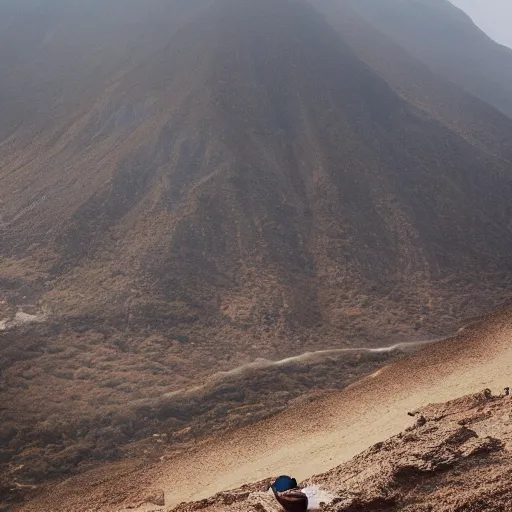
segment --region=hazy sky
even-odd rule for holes
[[[491,37],[498,42],[512,48],[512,0],[451,0],[451,2],[461,8],[472,18],[475,23]]]

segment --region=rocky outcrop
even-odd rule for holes
[[[510,450],[512,443],[512,401],[508,395],[495,396],[487,389],[480,393],[443,404],[429,406],[412,414],[417,419],[412,426],[396,436],[373,446],[350,461],[324,474],[312,478],[302,485],[315,485],[329,492],[334,499],[320,507],[327,512],[390,511],[424,512],[429,511],[444,512],[468,510],[473,512],[488,511],[506,511],[511,509],[512,497],[511,479],[512,461]],[[273,512],[281,509],[268,492],[268,480],[239,490],[220,494],[202,502],[179,505],[173,512],[189,512],[199,510],[211,512],[224,511],[248,511]]]

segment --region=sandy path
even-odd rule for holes
[[[377,442],[392,436],[411,424],[412,420],[406,413],[432,402],[442,402],[489,387],[497,392],[512,383],[512,324],[505,318],[495,318],[484,327],[464,333],[453,339],[430,346],[405,360],[389,366],[340,393],[334,393],[327,398],[239,431],[203,445],[196,450],[160,465],[155,476],[155,486],[165,490],[167,505],[208,497],[220,491],[282,473],[290,473],[302,479],[330,469]]]

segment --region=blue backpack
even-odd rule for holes
[[[278,492],[284,492],[288,490],[297,488],[297,483],[296,479],[288,476],[279,476],[276,480],[271,486]]]

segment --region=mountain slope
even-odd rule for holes
[[[340,2],[336,0],[310,0],[313,5],[325,14],[327,20],[350,46],[357,56],[382,77],[395,92],[417,108],[446,125],[471,144],[509,161],[512,150],[509,139],[503,135],[508,131],[509,119],[489,104],[481,101],[475,101],[475,96],[454,83],[431,70],[426,64],[411,54],[408,46],[400,46],[393,35],[387,35],[358,11],[357,5],[353,5],[349,2]]]
[[[56,0],[42,2],[38,0],[6,1],[0,5],[0,62],[2,66],[2,81],[0,87],[0,98],[3,114],[0,123],[0,141],[13,135],[26,141],[45,130],[50,132],[58,121],[68,121],[74,109],[95,99],[111,81],[147,58],[167,43],[170,34],[209,2],[200,0],[166,2],[162,0],[150,0],[143,5],[135,1],[120,2],[116,0],[87,0],[83,2]]]
[[[445,454],[450,445],[457,452],[470,452],[471,444],[458,451],[456,439],[469,441],[453,436],[453,444],[444,443],[444,435],[462,418],[473,418],[469,428],[477,431],[481,440],[490,435],[506,442],[507,452],[481,451],[482,459],[474,459],[476,472],[483,470],[478,461],[498,475],[499,464],[509,464],[510,425],[507,420],[511,400],[487,400],[484,395],[462,400],[457,399],[478,389],[489,388],[497,395],[510,384],[512,323],[510,309],[489,317],[454,337],[427,348],[403,360],[388,366],[341,392],[331,392],[324,397],[295,403],[287,412],[253,426],[214,436],[210,440],[191,446],[181,454],[165,456],[165,451],[159,453],[160,459],[140,467],[138,461],[109,466],[69,480],[65,484],[49,488],[33,501],[20,508],[24,512],[37,512],[59,503],[59,510],[74,511],[86,508],[106,511],[159,509],[145,502],[144,497],[164,492],[167,508],[183,502],[207,499],[219,492],[249,484],[283,473],[291,474],[304,480],[343,464],[340,469],[310,480],[339,492],[339,473],[345,470],[351,497],[371,498],[377,486],[390,474],[382,469],[382,457],[389,453],[388,468],[403,466],[406,460],[420,471],[415,474],[421,483],[424,477],[437,479],[439,497],[449,499],[476,499],[485,489],[486,473],[481,472],[482,480],[471,485],[476,493],[450,493],[450,480],[444,482],[442,473],[424,474],[419,467],[415,447],[421,454],[428,444],[433,447],[431,460]],[[422,413],[429,421],[424,427],[412,431],[413,438],[404,444],[400,437],[385,442],[391,451],[383,453],[372,446],[412,426]],[[394,482],[404,485],[411,498],[428,499],[421,488],[410,490],[406,478]],[[457,467],[471,466],[471,460],[456,452],[453,460]],[[430,403],[441,403],[451,400],[456,401],[446,406],[426,407]],[[220,499],[220,504],[237,506],[237,501]],[[215,499],[211,499],[200,506],[217,506]],[[468,480],[460,479],[460,485],[467,486]],[[500,462],[494,459],[494,455],[506,458]],[[240,495],[240,505],[249,496]],[[407,412],[418,412],[414,420]],[[362,469],[359,480],[353,473]],[[393,487],[400,496],[400,488]]]
[[[404,102],[352,53],[322,18],[304,4],[282,1],[231,5],[218,1],[190,25],[178,30],[166,47],[112,83],[104,94],[74,112],[62,125],[43,133],[27,146],[6,145],[2,184],[4,256],[46,254],[53,281],[47,303],[55,313],[75,316],[81,314],[148,322],[148,311],[154,310],[156,322],[164,305],[175,301],[183,311],[169,312],[170,323],[181,318],[215,318],[215,322],[267,326],[274,332],[338,322],[324,311],[340,311],[370,301],[389,303],[392,290],[411,297],[412,310],[422,310],[449,278],[452,294],[470,274],[489,273],[488,279],[500,282],[509,270],[509,223],[510,163],[502,157],[485,154],[448,128]],[[340,283],[352,296],[339,295]],[[262,288],[253,300],[255,286]]]
[[[376,444],[351,460],[325,474],[316,476],[301,484],[306,493],[317,495],[325,503],[322,509],[334,512],[351,512],[357,510],[408,511],[429,510],[446,511],[463,510],[496,512],[509,510],[512,496],[508,475],[512,462],[508,448],[512,437],[510,424],[503,420],[511,413],[511,402],[507,396],[494,396],[488,390],[468,396],[443,404],[431,405],[417,412],[417,422],[396,436]],[[196,503],[183,504],[173,509],[177,512],[205,511],[244,511],[251,508],[268,512],[276,512],[283,510],[268,490],[271,478],[257,484],[245,486],[237,490],[224,492]]]
[[[510,117],[512,116],[512,50],[496,43],[477,27],[465,13],[446,0],[416,0],[411,2],[402,0],[364,0],[360,2],[348,2],[365,18],[421,61],[425,63],[435,72],[449,79],[462,88],[497,108]]]
[[[1,442],[10,457],[35,456],[40,466],[29,469],[34,482],[87,469],[107,458],[121,458],[120,447],[142,439],[153,421],[168,421],[171,439],[179,439],[196,410],[212,419],[228,417],[223,401],[227,392],[242,408],[257,395],[238,389],[216,389],[184,412],[159,400],[200,384],[219,371],[230,371],[260,358],[283,359],[312,350],[389,344],[414,338],[438,337],[452,331],[469,316],[494,308],[509,295],[511,274],[511,120],[481,102],[461,93],[461,115],[442,115],[437,91],[430,107],[398,90],[394,77],[380,71],[342,29],[335,30],[309,3],[284,0],[151,2],[140,25],[117,18],[119,3],[101,4],[91,1],[58,13],[73,24],[42,31],[16,63],[7,65],[5,97],[12,98],[12,119],[2,126],[0,190],[0,292],[0,397],[9,413],[2,416]],[[299,375],[297,389],[340,387],[372,369],[377,362],[354,358],[343,367],[332,361],[311,377]],[[69,48],[74,22],[79,24],[87,56],[98,40],[107,47],[99,67],[79,61],[92,76],[83,87]],[[92,14],[105,7],[105,21],[94,38],[82,9],[85,4]],[[259,413],[275,413],[296,391],[285,377],[276,408]],[[35,76],[29,92],[16,90],[28,69]],[[13,32],[1,26],[8,41],[27,20],[21,13]],[[372,31],[367,36],[389,48],[389,40]],[[58,18],[28,20],[53,27]],[[465,125],[479,113],[484,112],[476,128]],[[66,59],[46,61],[64,51]],[[396,67],[410,63],[403,55]],[[246,415],[247,424],[261,417]]]

